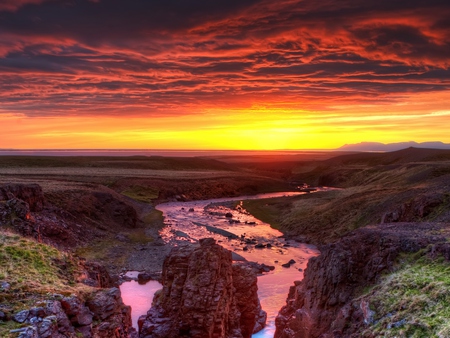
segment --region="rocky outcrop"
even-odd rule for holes
[[[409,201],[398,206],[392,210],[384,214],[380,223],[405,222],[412,222],[421,220],[433,214],[439,207],[449,203],[449,195],[441,192],[435,192],[418,195]]]
[[[174,248],[164,262],[162,278],[163,289],[155,295],[153,306],[147,315],[139,318],[140,338],[179,337],[183,336],[200,338],[215,337],[250,337],[254,330],[257,318],[261,318],[261,310],[257,296],[257,280],[256,275],[251,268],[244,266],[233,266],[231,252],[216,244],[214,239],[209,238],[200,240],[200,245],[184,246]]]
[[[17,312],[12,316],[12,320],[24,325],[23,327],[12,331],[22,338],[46,338],[81,337],[88,338],[92,337],[99,338],[128,338],[134,331],[131,325],[131,308],[124,305],[120,296],[120,290],[117,288],[98,290],[90,295],[89,299],[85,301],[78,297],[74,296],[65,297],[55,294],[55,298],[44,303],[41,302],[39,306]]]
[[[109,192],[95,191],[73,190],[74,191],[54,192],[50,194],[49,200],[54,202],[59,208],[65,210],[68,214],[73,216],[74,220],[83,220],[96,223],[97,222],[104,226],[122,228],[135,228],[138,221],[138,216],[135,208],[121,200],[117,195]]]
[[[37,184],[4,184],[0,186],[0,201],[5,201],[10,200],[15,198],[23,201],[27,203],[31,211],[41,211],[43,208],[45,202],[43,192],[41,187]]]
[[[415,252],[434,243],[433,250],[440,250],[445,257],[450,255],[449,245],[444,245],[446,240],[441,231],[445,226],[441,224],[417,223],[398,223],[366,227],[357,230],[344,237],[339,241],[333,244],[326,245],[320,248],[321,256],[310,258],[303,280],[294,284],[290,289],[286,305],[281,309],[276,321],[277,330],[274,336],[278,338],[343,337],[349,337],[369,322],[371,314],[368,305],[356,299],[358,290],[374,284],[382,273],[392,267],[401,252]]]

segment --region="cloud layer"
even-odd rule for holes
[[[7,0],[0,3],[0,114],[20,114],[30,117],[91,116],[163,117],[192,115],[221,110],[231,112],[260,107],[288,112],[308,111],[322,114],[345,110],[364,115],[365,107],[407,105],[418,97],[434,102],[436,97],[443,98],[450,88],[450,3],[446,0],[365,0],[225,0],[212,1],[206,0],[123,1],[115,0]],[[449,104],[450,99],[440,103],[442,109]],[[393,113],[402,114],[396,108]]]

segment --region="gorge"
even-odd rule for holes
[[[231,295],[238,286],[222,288],[228,315],[209,331],[199,326],[200,304],[170,301],[177,293],[167,289],[176,282],[164,258],[178,257],[180,276],[190,276],[175,289],[188,300],[199,280],[216,280],[213,273],[208,278],[201,274],[212,269],[193,269],[198,265],[190,257],[200,257],[211,248],[224,247],[215,253],[227,259],[224,285],[254,285],[252,281],[241,284],[233,266],[241,266],[255,280],[257,274],[261,307],[268,312],[268,325],[254,337],[286,337],[426,336],[447,337],[450,331],[446,314],[450,284],[448,277],[450,252],[448,247],[450,214],[449,199],[450,184],[449,169],[450,155],[447,151],[408,149],[395,153],[343,155],[319,161],[233,164],[233,170],[227,171],[227,162],[197,162],[204,166],[211,165],[216,171],[201,171],[189,178],[191,171],[178,168],[180,177],[174,181],[174,171],[148,169],[128,173],[123,167],[121,176],[104,176],[108,166],[125,165],[122,161],[97,159],[92,163],[104,169],[62,168],[48,172],[41,166],[34,176],[32,165],[25,176],[11,168],[0,174],[1,269],[0,274],[0,334],[6,337],[46,337],[76,334],[87,337],[136,337],[137,333],[132,327],[129,307],[123,304],[118,286],[125,271],[142,271],[150,278],[162,281],[167,291],[157,293],[154,309],[140,321],[143,334],[150,337],[160,324],[173,334],[211,335],[215,332],[248,336],[250,324],[241,326],[239,318],[255,318],[256,311],[245,312]],[[315,193],[274,193],[260,196],[257,192],[286,191],[286,176],[292,182],[336,186],[339,190],[324,189]],[[147,159],[139,159],[139,166],[150,165]],[[248,175],[255,166],[259,168],[255,176]],[[138,165],[134,159],[125,166]],[[184,269],[192,263],[192,273]],[[215,266],[212,260],[200,259]],[[201,196],[215,199],[202,201]]]

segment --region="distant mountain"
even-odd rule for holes
[[[433,142],[427,142],[419,143],[412,141],[407,142],[391,143],[386,144],[377,142],[363,142],[355,144],[347,144],[335,150],[340,151],[349,151],[372,152],[388,152],[395,151],[412,147],[417,148],[440,149],[450,149],[450,144],[444,143],[439,141]]]

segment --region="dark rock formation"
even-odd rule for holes
[[[392,267],[399,254],[403,252],[416,252],[434,242],[433,251],[439,250],[445,257],[450,256],[450,250],[443,235],[439,235],[440,231],[445,225],[421,223],[397,223],[361,228],[344,237],[337,243],[326,245],[320,249],[321,255],[310,259],[303,280],[290,288],[286,306],[282,308],[276,320],[277,329],[275,334],[276,338],[343,337],[348,337],[357,332],[370,321],[370,312],[367,304],[356,299],[358,290],[375,283],[382,272]]]
[[[0,186],[0,201],[10,200],[14,198],[20,199],[28,204],[31,211],[41,211],[45,203],[42,188],[37,184],[4,184]]]
[[[124,305],[120,296],[120,290],[117,288],[105,289],[94,292],[86,302],[75,296],[66,297],[58,296],[54,299],[47,301],[45,305],[18,312],[13,315],[12,319],[20,324],[29,325],[13,331],[19,333],[19,337],[54,338],[72,337],[121,338],[128,338],[133,331],[131,324],[131,308]]]
[[[79,259],[79,265],[81,273],[78,277],[77,280],[82,283],[90,286],[97,287],[105,288],[112,287],[114,283],[113,280],[104,266],[96,262],[88,261],[84,259]]]
[[[403,222],[412,222],[420,220],[432,214],[439,206],[443,205],[448,197],[445,193],[434,192],[432,193],[418,195],[411,200],[398,206],[398,207],[384,214],[382,218],[381,223]]]
[[[250,337],[253,332],[257,318],[261,317],[261,310],[257,296],[257,281],[256,274],[249,267],[238,265],[232,266],[231,252],[214,243],[214,239],[209,238],[200,240],[200,245],[176,247],[166,259],[164,263],[162,278],[163,289],[155,295],[154,304],[146,316],[142,316],[139,321],[140,333],[140,338],[159,337],[195,337],[199,338],[214,337]]]
[[[137,213],[135,209],[117,198],[110,193],[101,191],[85,192],[82,191],[78,192],[72,192],[72,195],[76,198],[68,201],[64,208],[74,215],[78,217],[82,215],[96,221],[100,221],[106,224],[117,224],[128,228],[132,228],[136,227],[137,221]]]

